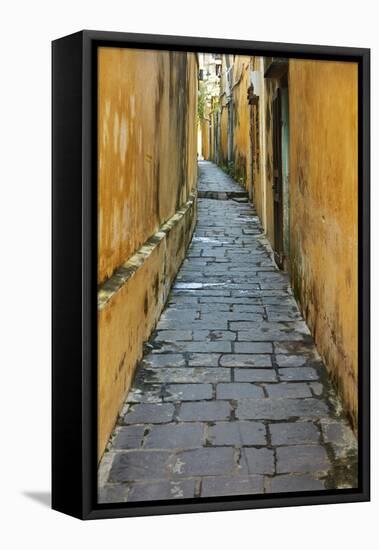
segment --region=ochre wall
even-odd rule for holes
[[[233,95],[234,113],[233,117],[234,131],[233,139],[234,159],[234,178],[248,190],[251,183],[251,158],[250,135],[250,107],[247,97],[247,91],[250,84],[250,57],[244,56],[235,56],[233,71]]]
[[[357,149],[357,98],[358,82],[357,65],[352,63],[317,61],[290,60],[289,69],[290,155],[290,249],[291,273],[294,289],[306,320],[315,338],[317,347],[331,375],[339,389],[354,425],[357,421],[357,238],[358,234],[357,217],[358,156]]]
[[[137,362],[142,356],[143,342],[147,340],[159,317],[169,290],[190,241],[195,221],[196,197],[190,194],[195,190],[197,178],[197,56],[191,53],[107,48],[99,48],[98,111],[98,218],[99,222],[98,279],[100,284],[98,318],[98,452],[101,457],[130,385]]]
[[[252,153],[253,175],[252,181],[253,189],[253,201],[264,230],[265,228],[265,208],[264,204],[265,190],[266,183],[264,166],[265,158],[263,147],[263,141],[265,138],[265,127],[262,123],[264,120],[262,111],[264,111],[264,101],[263,92],[264,84],[263,73],[260,72],[259,89],[257,85],[254,92],[258,97],[258,104],[250,107],[253,111],[252,118],[252,126],[250,130],[253,134],[253,148]],[[261,58],[259,57],[251,57],[251,71],[260,71]]]
[[[145,240],[185,202],[196,183],[197,171],[196,163],[197,141],[196,129],[197,65],[195,54],[186,53],[118,48],[100,48],[98,55],[98,73],[99,77],[98,96],[98,171],[99,175],[98,218],[99,229],[98,278],[100,283],[111,275],[115,269],[141,246]]]
[[[215,123],[215,115],[214,111],[210,111],[209,116],[210,121],[209,130],[209,160],[215,162],[215,128],[216,130]]]
[[[225,95],[221,100],[221,106],[220,104],[221,109],[220,116],[220,137],[219,164],[227,169],[228,165],[228,107],[225,101]]]
[[[269,240],[272,246],[274,246],[274,212],[273,203],[274,199],[273,192],[273,185],[274,181],[273,174],[273,102],[278,85],[276,80],[264,78],[264,86],[265,90],[264,97],[265,98],[264,105],[265,131],[265,148],[266,152],[265,161],[265,171],[266,177],[265,181],[266,199],[266,224],[265,228],[268,240]],[[269,63],[272,58],[266,58],[265,63]]]
[[[201,141],[202,155],[204,159],[205,160],[209,160],[210,151],[209,150],[209,120],[205,119],[200,120],[201,136]]]

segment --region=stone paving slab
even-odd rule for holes
[[[198,203],[198,222],[192,242],[167,301],[167,305],[145,349],[145,354],[135,373],[134,381],[99,468],[99,502],[131,502],[233,495],[311,491],[357,486],[357,442],[330,383],[326,371],[294,298],[287,274],[279,270],[273,262],[270,249],[253,206],[229,199],[231,195],[244,189],[212,163],[200,162],[199,188],[203,194],[213,193],[214,198],[199,198]]]
[[[184,479],[186,480],[174,481],[164,481],[148,483],[140,483],[132,485],[127,498],[128,503],[129,502],[175,499],[182,498],[193,498],[195,494],[196,483],[195,479]]]
[[[172,467],[172,472],[175,477],[210,476],[231,474],[237,470],[238,466],[236,463],[234,450],[230,447],[210,448],[203,447],[195,450],[184,451],[177,453],[176,458]]]
[[[236,422],[217,422],[210,425],[207,432],[207,441],[213,446],[228,446],[230,445],[239,447],[249,445],[267,445],[265,424],[258,422]]]
[[[276,452],[277,458],[277,463],[276,470],[278,474],[283,473],[310,473],[327,472],[331,465],[325,448],[320,445],[295,445],[297,446],[283,447],[278,447]]]
[[[211,421],[224,420],[229,418],[231,413],[231,405],[226,401],[217,400],[210,402],[209,401],[203,402],[185,402],[181,404],[178,414],[178,420],[183,422],[200,420],[205,421]]]
[[[264,476],[253,475],[251,476],[233,476],[225,477],[227,476],[204,477],[201,484],[201,495],[204,497],[237,495],[260,494],[264,492]]]
[[[264,397],[264,392],[263,388],[253,384],[247,383],[234,382],[232,383],[221,383],[217,385],[216,394],[216,399],[232,399],[237,400],[243,398],[260,398]]]
[[[246,469],[249,474],[266,474],[275,475],[275,457],[273,449],[263,448],[255,449],[257,448],[250,448],[244,447],[242,451],[242,456],[246,464]]]
[[[200,423],[178,423],[173,425],[172,423],[164,425],[152,426],[148,433],[144,444],[144,448],[159,449],[163,447],[168,449],[172,448],[175,449],[198,448],[203,445],[204,437],[204,425]]]
[[[273,424],[269,424],[269,429],[272,444],[276,446],[283,445],[297,445],[313,443],[320,443],[320,430],[314,423],[309,421],[307,422],[299,421],[301,422],[284,422]]]
[[[164,401],[193,401],[204,400],[213,398],[213,387],[211,383],[203,384],[197,384],[194,383],[190,384],[167,384],[164,389]]]
[[[308,475],[278,475],[268,480],[268,483],[266,487],[266,492],[270,493],[274,493],[310,491],[317,491],[325,489],[325,482],[321,480]]]

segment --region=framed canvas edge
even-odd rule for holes
[[[60,181],[54,163],[61,142],[57,136],[55,122],[59,109],[53,84],[53,334],[53,451],[52,472],[53,476],[52,505],[54,509],[82,519],[93,519],[277,507],[370,501],[370,257],[370,49],[247,41],[223,39],[95,31],[85,30],[52,42],[53,49],[65,49],[68,40],[78,41],[81,58],[81,108],[81,150],[75,161],[76,186],[80,186],[81,196],[80,204],[70,204],[74,217],[81,216],[81,231],[79,235],[75,224],[65,237],[67,241],[75,240],[81,243],[81,261],[79,271],[76,263],[69,261],[67,268],[71,274],[72,286],[68,286],[63,274],[54,269],[56,253],[64,237],[59,226],[60,220],[54,200]],[[126,47],[160,49],[180,49],[187,51],[225,51],[263,55],[278,53],[284,56],[319,59],[352,60],[359,63],[359,185],[359,233],[360,237],[359,256],[359,355],[362,361],[359,376],[359,428],[360,490],[323,491],[318,494],[291,493],[250,497],[234,497],[143,503],[131,506],[124,504],[100,505],[96,503],[96,431],[97,402],[96,395],[96,353],[97,345],[96,284],[97,244],[92,235],[97,235],[96,150],[96,61],[94,53],[99,45],[115,45]],[[76,310],[74,341],[82,340],[70,369],[64,371],[69,380],[63,381],[64,350],[69,345],[54,328],[58,315],[62,313],[62,304],[57,308],[56,293],[63,290],[75,293],[74,280],[81,291],[80,315]],[[75,437],[71,438],[73,453],[78,459],[69,461],[70,468],[62,472],[63,459],[58,457],[67,449],[58,438],[75,422]],[[70,423],[64,416],[63,393],[67,387],[76,388]],[[59,497],[72,470],[78,485],[72,492],[72,499]],[[68,121],[68,126],[78,124],[76,111],[74,120]],[[57,357],[57,348],[63,351],[63,357]],[[68,310],[63,312],[68,323]],[[54,58],[53,54],[53,80],[54,76]]]

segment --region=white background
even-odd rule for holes
[[[0,87],[1,193],[0,197],[1,279],[0,317],[1,329],[1,380],[0,414],[1,426],[0,539],[3,548],[74,549],[84,545],[90,549],[123,548],[186,549],[256,547],[290,549],[327,549],[339,547],[345,550],[377,546],[379,509],[377,500],[378,458],[375,450],[377,438],[373,432],[373,503],[368,503],[283,509],[82,522],[52,511],[45,504],[50,483],[50,110],[50,41],[83,28],[165,34],[174,34],[259,40],[368,47],[372,48],[372,97],[378,96],[378,21],[373,0],[316,1],[271,0],[264,2],[222,1],[108,0],[14,1],[1,7]],[[376,159],[378,148],[377,105],[373,104],[373,164],[373,254],[378,236],[378,203]],[[373,426],[375,430],[379,399],[376,393],[374,376],[373,407]],[[373,307],[373,333],[378,321],[378,308]],[[373,372],[377,364],[377,347],[373,341]],[[373,256],[373,284],[377,274],[378,260]],[[376,300],[379,292],[373,287],[373,296]]]

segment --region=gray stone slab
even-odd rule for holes
[[[178,295],[174,295],[170,294],[170,296],[167,302],[167,306],[169,307],[173,305],[177,308],[185,309],[188,308],[195,309],[200,311],[200,305],[197,297],[185,295],[181,293]]]
[[[327,472],[331,466],[325,449],[319,445],[294,445],[296,446],[282,447],[278,447],[276,452],[277,454],[277,473],[318,473]]]
[[[110,482],[120,482],[157,479],[158,480],[167,477],[172,458],[172,454],[167,451],[150,451],[135,450],[117,453],[114,458],[109,477]]]
[[[186,498],[193,498],[195,495],[195,479],[185,479],[187,480],[173,481],[166,481],[147,483],[142,483],[134,484],[130,489],[127,501],[130,502],[147,501],[164,500]]]
[[[114,438],[112,442],[112,446],[116,449],[138,449],[141,445],[144,437],[145,427],[143,426],[123,426],[118,429]]]
[[[211,384],[198,384],[195,383],[191,384],[169,384],[165,387],[164,394],[164,401],[194,401],[207,399],[211,399],[213,395],[213,389]]]
[[[272,369],[244,368],[239,369],[235,367],[234,372],[234,378],[236,382],[276,382],[277,380],[276,372]]]
[[[215,341],[206,340],[202,341],[187,341],[164,343],[159,351],[157,349],[157,353],[179,352],[182,353],[211,353],[213,352],[228,353],[232,351],[231,347],[231,343],[227,341]],[[193,332],[199,332],[198,330]]]
[[[145,439],[144,448],[159,449],[180,449],[201,447],[203,443],[203,438],[204,428],[203,424],[197,423],[179,423],[175,424],[171,423],[164,425],[157,425],[152,427]]]
[[[273,450],[265,448],[258,449],[252,448],[242,448],[242,455],[247,465],[247,469],[249,474],[272,474],[275,472],[274,455]]]
[[[230,322],[230,330],[238,330],[238,340],[241,341],[278,341],[283,340],[301,341],[304,339],[304,335],[296,331],[282,330],[264,330],[261,328],[252,328],[252,324],[241,322]]]
[[[272,445],[288,445],[311,444],[315,444],[319,442],[320,438],[320,433],[317,427],[311,422],[290,422],[288,423],[277,423],[269,425],[269,431],[271,435],[271,439]]]
[[[300,313],[298,312],[293,312],[289,311],[285,312],[273,312],[272,310],[268,310],[267,315],[267,319],[270,321],[284,321],[301,320],[302,318]]]
[[[329,413],[327,405],[323,402],[315,398],[303,399],[281,399],[267,398],[265,399],[241,399],[238,403],[236,414],[237,418],[254,420],[263,419],[284,420],[292,418],[318,418],[327,417]]]
[[[250,383],[245,383],[235,382],[233,383],[221,383],[217,385],[216,391],[216,395],[217,399],[230,399],[237,400],[243,398],[250,397],[263,398],[264,394],[263,389]]]
[[[134,405],[128,410],[123,419],[125,424],[161,423],[169,422],[173,419],[174,411],[174,405],[170,403],[156,404],[146,403]]]
[[[273,350],[273,345],[269,342],[235,342],[234,347],[234,353],[251,354],[271,354]]]
[[[154,339],[156,341],[168,341],[166,342],[175,341],[188,341],[192,340],[192,330],[158,330]]]
[[[267,354],[229,354],[225,355],[222,355],[220,359],[220,366],[227,367],[272,367],[271,355]]]
[[[161,367],[180,367],[185,366],[185,359],[183,355],[174,353],[152,353],[144,357],[143,366],[148,367],[154,368]]]
[[[229,418],[231,411],[231,405],[226,401],[206,401],[202,402],[186,402],[182,403],[178,414],[178,420],[183,421],[211,421],[224,420]]]
[[[117,503],[126,502],[129,490],[129,486],[122,484],[117,484],[113,485],[106,485],[98,489],[98,503]]]
[[[300,354],[294,355],[286,355],[276,354],[275,356],[275,360],[278,366],[281,367],[298,367],[303,366],[307,363],[308,357]]]
[[[228,368],[212,368],[214,367],[206,368],[197,367],[193,368],[163,368],[152,370],[145,370],[139,373],[140,377],[148,382],[185,383],[209,383],[226,382],[231,380],[231,370]]]
[[[219,363],[219,359],[221,355],[216,353],[191,353],[189,356],[188,363],[190,367],[217,367]]]
[[[264,424],[257,422],[235,421],[233,422],[218,422],[208,427],[207,438],[210,444],[217,446],[232,445],[232,446],[255,445],[266,445],[266,430]]]
[[[307,381],[318,380],[319,376],[317,372],[314,368],[310,367],[300,367],[290,368],[280,368],[278,372],[279,372],[279,376],[281,381]]]
[[[325,485],[324,481],[314,478],[308,475],[279,475],[281,476],[276,476],[270,480],[270,487],[268,492],[275,493],[290,492],[313,491],[321,490],[325,489]]]
[[[254,313],[258,313],[262,315],[264,314],[264,307],[260,305],[255,305],[254,303],[252,304],[233,304],[233,312],[236,313],[245,312]]]
[[[287,383],[284,382],[276,384],[268,384],[264,386],[267,392],[269,397],[278,398],[301,398],[312,397],[312,393],[310,389],[306,383]]]
[[[252,323],[263,320],[263,316],[261,313],[241,312],[222,312],[218,314],[220,320],[225,319],[229,321],[244,321],[248,322],[250,327]],[[201,320],[205,322],[213,323],[215,314],[213,313],[205,313],[201,315]]]
[[[170,321],[174,320],[180,325],[185,322],[189,321],[193,321],[198,317],[198,313],[193,309],[189,309],[185,310],[181,309],[176,309],[174,305],[169,308],[166,308],[161,315],[159,324],[165,321]]]
[[[253,297],[241,295],[236,297],[222,296],[201,296],[199,299],[200,305],[205,304],[229,304],[233,305],[238,304],[259,304],[261,300],[259,297]]]
[[[212,302],[214,303],[209,303],[203,304],[205,303],[198,304],[200,313],[200,317],[202,313],[211,313],[212,311],[216,311],[220,312],[222,311],[226,312],[230,311],[230,310],[231,305],[227,303]]]
[[[289,287],[288,283],[284,282],[285,283],[272,281],[273,282],[268,281],[266,282],[262,282],[260,283],[260,287],[262,290],[271,289],[280,289],[287,290]]]
[[[211,303],[215,302],[224,303],[232,303],[231,291],[227,289],[220,290],[220,289],[213,288],[208,287],[208,288],[196,291],[196,295],[199,300],[199,303]]]
[[[224,476],[208,477],[202,478],[201,485],[201,497],[224,496],[237,495],[260,494],[264,492],[263,483],[264,477],[259,475],[245,476],[240,476],[236,475],[234,476]]]
[[[184,451],[177,453],[171,469],[173,475],[177,477],[206,476],[227,475],[232,474],[235,469],[234,450],[228,447],[221,447],[219,448],[206,448]]]
[[[193,338],[195,341],[200,340],[198,341],[219,342],[231,342],[236,340],[236,333],[231,331],[222,331],[220,330],[216,331],[202,330],[198,330],[193,332]]]
[[[194,331],[197,330],[228,330],[228,322],[226,319],[222,319],[210,321],[204,321],[200,319],[187,324],[186,328],[189,328]]]

